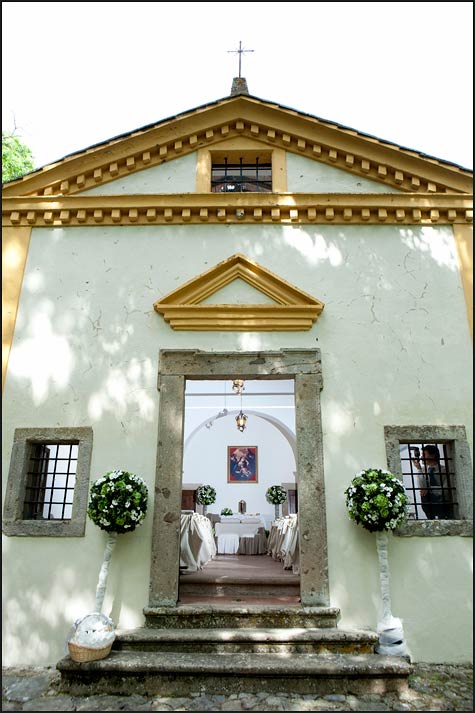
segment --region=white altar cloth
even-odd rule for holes
[[[221,534],[233,533],[239,536],[256,534],[259,528],[265,526],[263,521],[260,520],[255,522],[223,522],[215,523],[215,532],[217,537]]]
[[[240,540],[239,535],[234,533],[222,533],[217,536],[217,550],[218,554],[235,554],[238,552]]]

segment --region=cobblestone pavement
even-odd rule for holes
[[[359,696],[336,694],[321,696],[294,694],[272,694],[264,692],[256,694],[210,695],[188,692],[182,697],[141,696],[137,695],[123,696],[106,695],[74,697],[62,694],[58,691],[59,673],[53,668],[15,669],[3,668],[2,673],[2,710],[47,711],[255,711],[279,711],[383,711],[398,710],[421,711],[473,711],[473,666],[465,665],[415,664],[413,673],[409,679],[409,690],[403,694],[371,695]]]

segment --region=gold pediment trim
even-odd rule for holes
[[[281,194],[259,193],[191,193],[187,194],[158,194],[115,196],[90,196],[16,197],[4,198],[2,205],[2,225],[6,227],[17,226],[46,227],[71,227],[116,225],[127,226],[152,225],[232,224],[290,224],[294,225],[357,224],[372,225],[379,224],[416,225],[473,224],[473,196],[457,194],[341,194],[289,193]]]
[[[224,99],[139,130],[72,155],[5,185],[4,196],[30,196],[72,195],[196,151],[201,148],[217,146],[220,142],[238,137],[257,140],[271,148],[277,147],[379,182],[403,192],[440,193],[472,193],[473,172],[469,170],[323,120],[249,96],[238,96]]]
[[[302,331],[309,330],[324,308],[324,303],[301,290],[244,255],[237,253],[192,279],[154,303],[154,308],[176,330],[207,331]],[[275,304],[202,304],[203,301],[237,279],[242,280],[258,291],[275,301]]]

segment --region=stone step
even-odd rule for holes
[[[367,630],[324,628],[285,628],[225,629],[221,628],[207,629],[162,629],[138,628],[131,630],[117,631],[113,649],[120,651],[133,650],[163,652],[237,653],[241,652],[290,654],[297,653],[374,653],[374,647],[378,640],[377,634]]]
[[[69,657],[62,658],[56,666],[61,675],[60,690],[70,695],[124,695],[133,692],[140,695],[181,695],[183,691],[225,695],[242,692],[256,693],[264,690],[271,692],[292,692],[323,695],[333,693],[358,695],[372,693],[402,692],[407,689],[407,679],[413,668],[406,658],[373,654],[330,654],[296,653],[292,655],[255,653],[216,653],[203,656],[201,652],[194,653],[127,651],[112,651],[108,657],[99,661],[76,663]]]
[[[293,628],[297,627],[306,628],[332,628],[337,626],[340,610],[334,607],[304,607],[300,605],[262,605],[238,606],[234,604],[204,604],[186,605],[171,607],[144,607],[145,627],[165,629],[178,629],[189,628],[193,629],[224,628],[232,629],[251,628]]]
[[[203,574],[200,578],[187,579],[186,575],[180,577],[179,588],[179,596],[202,596],[217,597],[222,596],[243,597],[247,596],[256,597],[265,597],[271,599],[287,596],[300,597],[300,578],[296,575],[290,575],[284,580],[280,577],[270,577],[260,578],[207,575]]]

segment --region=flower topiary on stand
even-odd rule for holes
[[[100,571],[96,592],[96,612],[101,612],[104,598],[110,560],[119,534],[131,532],[142,523],[147,511],[148,491],[144,481],[139,477],[129,472],[120,470],[115,470],[108,472],[92,484],[90,492],[90,500],[87,513],[91,520],[108,534],[102,567]]]
[[[268,503],[274,504],[275,510],[275,518],[277,519],[279,516],[279,506],[286,501],[287,497],[287,492],[282,486],[278,485],[273,485],[268,488],[266,492],[266,499]]]
[[[115,637],[114,625],[111,619],[102,613],[102,609],[111,557],[116,543],[118,534],[132,532],[137,526],[141,525],[147,510],[148,492],[144,481],[136,475],[120,470],[108,472],[92,484],[87,514],[93,522],[108,533],[105,551],[96,589],[95,612],[77,620],[67,636],[67,649],[73,661],[84,662],[99,660],[108,656]]]
[[[378,625],[379,641],[376,651],[381,654],[403,655],[406,651],[401,620],[392,616],[391,609],[387,544],[388,540],[387,533],[402,524],[407,519],[407,499],[402,481],[388,471],[374,468],[369,468],[357,474],[353,479],[350,486],[345,490],[346,504],[350,518],[371,532],[375,532],[380,574],[380,582],[383,605],[383,617]]]
[[[203,506],[203,514],[206,515],[207,506],[216,502],[216,492],[215,488],[209,485],[203,485],[197,488],[196,495],[197,502]]]

